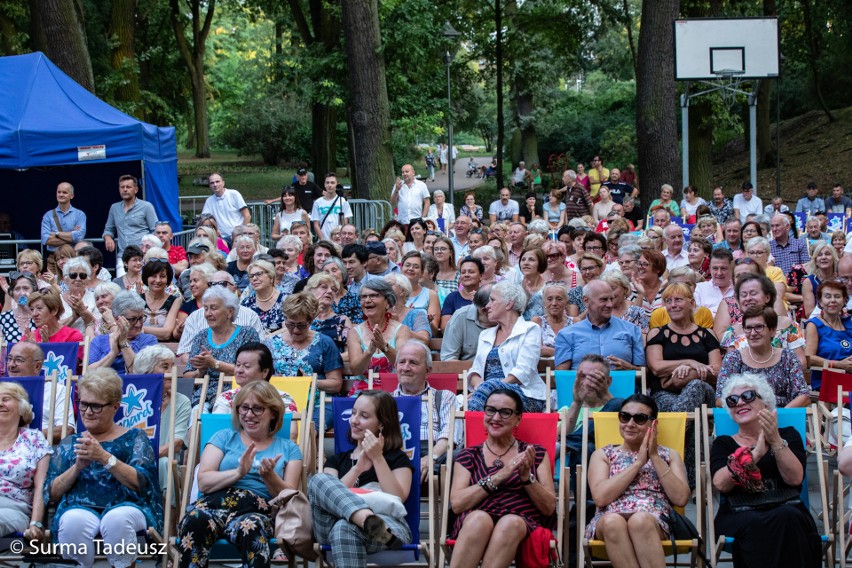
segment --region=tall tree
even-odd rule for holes
[[[110,35],[113,41],[111,56],[111,63],[113,68],[120,76],[121,80],[116,91],[116,98],[124,102],[139,103],[141,99],[138,68],[135,59],[135,39],[137,0],[111,0]],[[136,116],[140,118],[146,118],[139,115],[137,110]]]
[[[79,0],[30,0],[31,19],[33,30],[33,42],[36,49],[42,51],[61,69],[73,79],[88,90],[94,92],[94,79],[90,55],[88,50],[84,24],[85,20],[82,5]]]
[[[207,114],[207,87],[205,77],[204,59],[206,44],[215,10],[216,0],[170,0],[172,22],[178,47],[183,59],[189,70],[192,88],[194,121],[195,157],[206,158],[210,156],[209,128]],[[187,22],[190,26],[191,42],[187,38]],[[182,9],[185,5],[189,12],[189,20]],[[201,10],[204,4],[207,8],[206,14]]]
[[[672,23],[679,13],[679,0],[643,0],[638,49],[636,112],[637,145],[639,168],[642,177],[643,201],[649,202],[659,195],[660,186],[665,183],[676,183],[680,176],[678,153],[677,110],[675,91],[673,57],[673,32]]]
[[[349,109],[350,142],[353,170],[351,178],[357,195],[362,198],[388,198],[393,179],[393,155],[391,145],[389,110],[384,56],[382,49],[377,0],[348,0],[342,3],[342,23],[344,34],[350,96]]]

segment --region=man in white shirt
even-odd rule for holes
[[[238,191],[225,188],[225,183],[221,175],[217,173],[212,173],[207,180],[213,194],[205,202],[202,214],[209,213],[215,217],[221,237],[230,244],[232,242],[231,237],[234,227],[241,224],[247,224],[251,222],[251,214],[245,201]]]
[[[760,215],[763,211],[763,207],[762,200],[754,195],[753,183],[747,181],[742,184],[742,193],[734,195],[733,204],[734,216],[743,224],[746,222],[749,215]]]
[[[352,217],[351,207],[342,195],[337,195],[338,178],[335,173],[327,173],[324,182],[323,195],[314,202],[311,215],[314,231],[321,239],[330,240],[332,231],[337,227],[349,222]]]
[[[401,170],[401,179],[397,179],[396,183],[392,189],[390,199],[392,207],[396,207],[397,211],[396,219],[403,227],[407,235],[408,226],[412,219],[427,217],[430,205],[430,194],[426,184],[415,178],[415,172],[412,164],[405,164]]]
[[[732,252],[724,247],[712,250],[709,268],[712,280],[696,284],[695,301],[697,307],[703,306],[709,309],[714,316],[725,298],[732,297],[734,293],[733,278],[733,264],[734,260]]]
[[[514,170],[512,178],[513,185],[516,187],[520,187],[524,186],[526,179],[528,173],[525,167],[525,161],[520,161],[518,167]]]
[[[664,239],[667,247],[663,252],[665,259],[666,257],[667,270],[688,265],[689,263],[687,252],[683,247],[684,240],[682,228],[673,223],[664,228]]]
[[[471,226],[471,219],[465,215],[461,215],[455,220],[454,227],[454,236],[450,239],[454,248],[454,256],[457,263],[463,258],[470,254],[470,245],[468,241],[468,237]]]
[[[13,345],[8,355],[7,369],[9,377],[36,377],[40,376],[44,359],[44,352],[37,343],[26,341],[19,341]],[[61,440],[62,432],[62,426],[66,421],[63,417],[66,390],[63,382],[57,382],[54,400],[53,443],[57,443]],[[44,435],[48,438],[48,430],[51,426],[49,421],[52,389],[52,383],[46,379],[44,389],[42,423],[41,427]],[[69,403],[69,408],[67,416],[67,434],[75,434],[76,422],[75,424],[73,405]]]
[[[197,309],[185,319],[184,329],[176,353],[179,357],[189,353],[194,337],[200,332],[209,327],[203,309]],[[257,332],[262,342],[266,338],[265,329],[257,314],[251,309],[240,305],[235,321],[235,325],[253,327]],[[234,277],[225,271],[217,271],[209,278],[209,286],[224,286],[233,293],[237,293]]]
[[[492,225],[498,221],[506,221],[517,222],[519,215],[519,206],[517,202],[511,199],[511,193],[509,189],[505,187],[500,190],[499,199],[491,203],[489,210],[490,224]]]

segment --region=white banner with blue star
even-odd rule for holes
[[[144,430],[151,441],[156,455],[159,455],[159,433],[163,395],[162,391],[164,379],[163,374],[153,374],[149,375],[119,375],[123,382],[123,393],[119,408],[115,417],[115,422],[127,428],[140,428]],[[81,433],[85,428],[84,422],[78,418],[78,429]],[[76,399],[76,383],[75,385],[75,401]]]

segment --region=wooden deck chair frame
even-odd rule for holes
[[[421,532],[419,543],[412,543],[404,547],[405,551],[423,555],[426,561],[426,565],[431,568],[434,564],[435,556],[434,552],[435,518],[430,513],[428,525],[428,534],[425,540]],[[377,553],[367,555],[367,565],[394,566],[405,566],[411,564],[411,559],[397,563],[385,561],[384,557],[393,556],[394,551],[382,551]],[[428,420],[428,465],[430,472],[434,470],[434,463],[431,456],[431,449],[434,445],[432,412],[428,412]],[[327,395],[322,395],[320,399],[319,418],[320,432],[325,432],[325,406],[327,401],[332,399]],[[428,511],[437,511],[433,489],[437,482],[431,479],[427,484]],[[319,554],[316,562],[317,568],[322,568],[327,565],[325,558],[326,551],[321,549],[322,543],[316,543],[315,548]],[[325,459],[324,451],[321,447],[317,453],[317,472],[322,472]],[[435,403],[430,391],[427,396],[427,409],[431,409]],[[450,425],[450,437],[452,437],[452,419]],[[418,430],[418,445],[419,443],[419,428]]]
[[[577,502],[578,517],[577,528],[577,541],[580,545],[578,565],[588,568],[612,565],[606,560],[604,540],[587,540],[584,535],[587,522],[585,505],[589,499],[588,492],[588,423],[590,416],[595,422],[595,448],[599,449],[608,444],[622,442],[618,430],[618,412],[596,412],[590,414],[588,409],[583,410],[583,445],[581,463],[578,467],[577,486],[578,495]],[[679,412],[659,412],[658,417],[658,444],[675,450],[684,457],[686,424],[688,419],[695,419],[695,413]],[[696,489],[695,493],[696,511],[695,525],[700,535],[705,534],[703,527],[703,498],[701,485],[698,481],[700,473],[700,425],[696,423],[694,439],[695,443],[694,449],[696,456]],[[700,562],[699,552],[700,546],[698,539],[691,540],[676,540],[675,544],[678,554],[685,552],[689,554],[689,562],[667,562],[666,566],[698,566]],[[675,552],[670,539],[660,540],[667,557]],[[675,508],[679,513],[684,514],[683,509]]]
[[[838,426],[842,426],[843,416],[842,410],[838,410],[838,415],[834,417],[834,412],[838,405],[838,391],[852,391],[852,374],[826,367],[821,368],[822,374],[822,385],[815,408],[819,418],[818,423],[820,429],[813,432],[809,440],[818,435],[822,438],[821,442],[825,456],[831,456],[836,455],[842,445],[832,444],[831,437],[832,424],[836,423]],[[838,436],[835,440],[841,440]]]
[[[846,499],[849,494],[849,488],[845,486],[843,476],[838,469],[832,473],[833,490],[831,495],[832,505],[832,516],[831,520],[836,538],[836,547],[838,552],[840,568],[846,568],[849,551],[852,541],[848,532],[849,512],[846,508]],[[836,424],[836,437],[838,449],[843,449],[844,443],[842,423],[839,419]],[[837,400],[844,400],[852,396],[852,392],[845,390],[840,383],[837,387]]]
[[[709,459],[712,436],[722,423],[724,434],[731,430],[730,425],[732,421],[726,408],[717,408],[709,409],[706,405],[702,407],[702,426],[705,433],[703,442],[706,459],[703,474],[706,493],[707,539],[715,565],[731,560],[720,557],[733,543],[733,538],[715,534],[713,490]],[[834,527],[829,520],[827,463],[822,456],[821,436],[815,436],[813,452],[815,453],[820,487],[820,505],[823,512],[823,531],[821,535],[823,550],[824,566],[835,566],[835,542]],[[806,439],[806,432],[810,424],[811,432],[818,432],[818,414],[814,404],[807,408],[778,408],[779,427],[794,426],[803,438],[803,444]],[[805,502],[809,502],[807,483],[807,468],[805,468],[802,495]],[[709,430],[709,418],[712,414],[714,418],[714,433]]]
[[[449,563],[454,545],[447,537],[449,533],[449,498],[452,480],[453,455],[456,448],[454,443],[456,420],[461,420],[467,425],[467,420],[483,420],[483,412],[462,410],[455,412],[451,421],[446,463],[441,466],[440,484],[442,488],[440,498],[440,531],[436,541],[438,546],[437,567],[442,568]],[[558,455],[551,456],[557,495],[556,511],[557,515],[557,526],[554,537],[551,541],[551,566],[562,566],[564,561],[569,555],[567,534],[566,511],[568,504],[567,486],[568,476],[562,475],[556,480],[556,463],[565,463],[565,443],[560,443]],[[525,413],[525,416],[556,416],[556,441],[564,440],[566,435],[565,411],[560,413]],[[468,430],[465,426],[464,436],[465,442],[463,447],[468,447],[472,442],[468,440]],[[524,442],[536,441],[531,439]]]

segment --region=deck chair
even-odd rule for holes
[[[722,553],[731,553],[734,541],[733,537],[722,535],[715,535],[715,516],[712,495],[712,479],[709,462],[710,450],[710,432],[707,427],[711,411],[705,406],[702,410],[702,422],[707,434],[704,438],[706,460],[704,477],[708,497],[707,501],[708,539],[716,565],[721,561],[730,561],[729,558],[721,559]],[[822,457],[821,436],[816,436],[814,450],[816,457],[820,487],[821,509],[824,513],[823,522],[824,530],[821,536],[823,547],[825,566],[834,566],[834,537],[828,518],[828,496],[826,471],[827,467]],[[808,419],[816,432],[818,417],[814,410],[809,415],[808,408],[777,408],[779,427],[794,427],[805,441]],[[712,408],[715,436],[735,434],[738,429],[726,408]],[[808,477],[806,466],[802,485],[801,500],[810,509],[808,489]]]
[[[582,542],[578,566],[583,565],[587,567],[609,565],[603,540],[586,539],[584,534],[587,521],[585,504],[588,500],[588,445],[584,442],[580,480],[578,484],[578,542]],[[658,444],[676,450],[682,457],[684,452],[686,424],[689,413],[683,412],[660,412],[658,416]],[[601,448],[610,444],[621,444],[623,440],[620,435],[618,425],[618,412],[595,412],[591,416],[595,423],[595,448]],[[673,547],[671,539],[661,541],[665,555],[689,553],[689,562],[666,563],[670,566],[698,566],[700,545],[698,540],[676,540]],[[695,497],[697,507],[695,525],[702,534],[703,498],[700,484],[697,483]],[[584,411],[584,433],[588,430],[587,425],[589,413]],[[696,426],[696,454],[699,447],[699,430]],[[676,511],[683,515],[683,508],[675,507]],[[700,464],[700,459],[696,459],[696,464]]]
[[[552,376],[549,384],[555,384],[557,395],[557,410],[570,406],[573,401],[573,388],[577,374],[575,370],[560,370],[554,371],[548,368],[547,373]],[[614,398],[625,398],[639,391],[642,387],[643,377],[638,377],[637,371],[610,371],[612,382],[609,390]],[[641,380],[637,385],[637,378]]]
[[[564,462],[564,443],[558,457],[556,453],[557,440],[564,438],[566,423],[563,416],[558,413],[525,413],[517,429],[516,438],[528,443],[534,443],[546,448],[551,460],[551,467],[555,469],[555,464],[558,459]],[[442,467],[441,520],[438,566],[442,567],[449,563],[456,541],[448,538],[452,516],[449,507],[449,501],[452,479],[454,444],[453,419],[447,453],[447,463]],[[566,476],[562,476],[557,485],[557,526],[555,535],[550,544],[551,558],[551,566],[561,566],[564,559],[568,557],[567,542],[565,538],[565,509],[567,505],[567,499],[565,482]],[[484,412],[464,411],[457,411],[454,418],[463,420],[465,437],[464,447],[479,445],[485,441]]]
[[[420,537],[420,445],[421,397],[395,397],[401,419],[403,438],[403,449],[410,457],[414,469],[410,491],[405,506],[407,512],[406,519],[412,534],[412,542],[402,546],[401,550],[387,550],[367,555],[368,565],[398,566],[421,561],[420,557],[423,553],[428,566],[430,562],[430,553],[429,538],[424,542]],[[334,429],[334,453],[342,453],[353,448],[347,437],[349,430],[349,419],[355,398],[336,397],[331,400],[335,422]],[[317,566],[321,568],[327,564],[326,554],[332,550],[327,543],[317,543],[315,547],[318,553]],[[325,397],[321,397],[320,432],[324,427],[324,409]],[[318,452],[319,467],[317,471],[322,471],[324,452]]]
[[[446,390],[455,393],[459,392],[460,381],[464,380],[459,373],[429,373],[427,377],[427,383],[434,388],[438,390]],[[368,380],[368,388],[376,388],[391,393],[398,387],[398,375],[395,373],[377,373],[371,370]]]
[[[841,568],[845,568],[847,564],[847,559],[852,541],[849,531],[849,515],[848,504],[846,500],[850,498],[849,488],[844,483],[843,474],[837,469],[832,474],[833,487],[831,492],[832,508],[831,522],[836,536],[836,547],[839,552],[839,561]],[[848,435],[839,423],[836,426],[836,439],[838,450],[843,448]],[[836,400],[843,400],[848,402],[852,393],[844,389],[842,385],[837,386]],[[825,388],[825,382],[822,387]]]
[[[202,451],[215,433],[232,428],[232,418],[230,414],[222,414],[202,413],[199,418],[199,441]],[[210,563],[227,563],[240,562],[240,555],[235,546],[223,538],[216,541],[210,550]],[[194,456],[187,471],[193,471],[192,488],[187,503],[187,507],[181,510],[181,518],[200,495],[197,483],[197,464]],[[283,418],[282,426],[276,435],[289,440],[290,423],[294,418],[291,412],[286,412]],[[177,565],[178,551],[180,540],[177,536],[174,540],[174,555],[175,565]],[[273,551],[277,543],[276,539],[272,538],[270,544]]]
[[[838,404],[838,389],[845,391],[852,391],[852,374],[826,368],[822,372],[822,385],[815,408],[819,418],[818,423],[819,430],[814,431],[812,438],[817,435],[821,435],[821,441],[825,454],[831,456],[837,453],[842,444],[838,444],[837,428],[842,426],[847,433],[849,429],[850,417],[849,409],[844,407],[850,402],[848,394],[843,400],[843,404]]]
[[[25,390],[32,408],[34,418],[28,426],[35,429],[41,430],[44,413],[44,403],[45,385],[50,385],[50,381],[42,376],[37,376],[33,377],[10,377],[3,380],[20,384]]]
[[[270,379],[270,383],[277,389],[287,393],[292,397],[294,402],[300,413],[309,406],[309,402],[314,399],[310,396],[316,380],[316,374],[309,376],[274,376]],[[302,421],[297,421],[298,435],[298,440],[297,444],[301,447]],[[231,389],[235,389],[239,386],[234,377],[231,382]],[[308,412],[311,416],[313,412]]]

